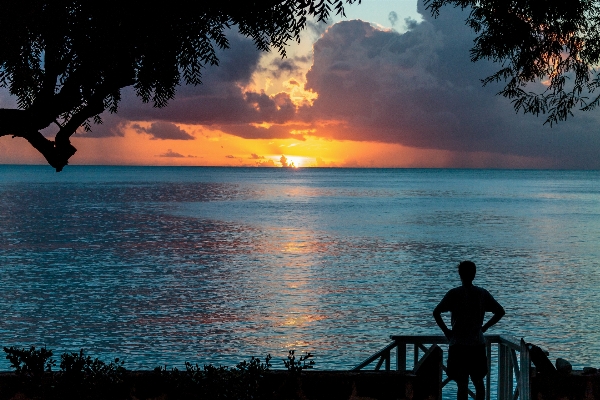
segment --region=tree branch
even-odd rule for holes
[[[43,136],[40,132],[34,129],[32,125],[29,111],[13,109],[0,109],[0,136],[13,135],[13,137],[21,137],[25,139],[37,150],[43,155],[49,164],[59,172],[67,164],[67,160],[75,153],[76,149],[71,145],[62,144],[58,146],[52,141]]]
[[[15,135],[19,136],[18,132],[29,130],[31,130],[30,118],[27,111],[15,109],[8,109],[0,108],[0,136],[11,135]]]

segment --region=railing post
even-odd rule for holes
[[[528,349],[524,340],[521,338],[520,349],[520,369],[519,392],[520,400],[531,400],[530,379],[530,359]]]
[[[417,368],[416,367],[419,361],[419,347],[417,343],[415,343],[414,346],[414,355],[413,368]]]
[[[397,343],[397,361],[396,370],[398,371],[402,371],[402,372],[406,371],[406,343]]]
[[[392,350],[388,351],[385,360],[385,369],[386,371],[390,371],[390,363],[391,355],[391,351]]]
[[[486,349],[487,363],[488,373],[486,379],[486,399],[490,400],[491,392],[491,342],[488,340],[486,340]]]
[[[505,345],[499,342],[498,347],[498,400],[512,400],[513,388],[513,372],[512,359],[510,349]]]
[[[444,358],[443,351],[442,349],[442,357],[440,362],[438,379],[439,381],[439,387],[438,396],[438,400],[442,400],[443,398],[443,391],[442,393],[443,385],[443,362]]]

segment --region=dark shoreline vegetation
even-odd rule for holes
[[[242,361],[233,367],[192,364],[186,361],[184,371],[176,368],[157,367],[152,371],[129,371],[124,366],[124,361],[118,358],[108,363],[85,354],[83,348],[77,353],[63,353],[56,371],[57,360],[53,358],[53,350],[44,349],[12,347],[3,347],[17,379],[8,384],[1,384],[0,399],[109,399],[150,398],[143,392],[161,393],[163,399],[244,399],[289,398],[281,393],[274,397],[272,393],[266,393],[262,384],[266,373],[270,370],[272,357],[268,354],[262,362],[259,358],[252,357],[249,361]],[[314,368],[313,354],[305,353],[297,358],[294,350],[290,350],[287,359],[282,361],[290,377],[295,377],[304,369]],[[137,393],[132,393],[132,378],[138,381],[142,378],[144,389],[135,385]]]
[[[51,350],[30,348],[3,347],[15,372],[0,372],[0,400],[163,400],[188,399],[283,400],[355,400],[362,399],[385,400],[432,400],[439,399],[441,387],[441,351],[435,352],[413,372],[393,371],[326,371],[302,372],[313,367],[312,354],[306,352],[297,358],[293,349],[289,351],[287,359],[282,360],[285,370],[270,370],[272,357],[268,355],[263,361],[253,357],[248,361],[243,361],[232,367],[185,364],[185,369],[158,367],[152,371],[126,371],[123,360],[117,359],[109,363],[85,355],[83,351],[62,354],[58,367]]]

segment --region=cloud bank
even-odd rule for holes
[[[437,20],[421,9],[423,22],[407,21],[410,30],[401,34],[393,30],[383,30],[359,20],[343,21],[328,28],[314,44],[312,65],[306,76],[305,89],[319,94],[312,104],[296,105],[288,92],[271,94],[244,89],[250,84],[253,73],[259,70],[260,54],[249,40],[236,34],[230,36],[231,49],[219,53],[220,66],[205,69],[202,86],[180,86],[174,101],[165,109],[156,109],[140,101],[131,90],[125,90],[118,117],[111,116],[103,127],[95,127],[91,136],[98,137],[120,135],[129,121],[149,121],[151,126],[130,125],[140,133],[150,134],[153,139],[190,140],[195,137],[173,124],[199,125],[248,139],[294,138],[302,141],[307,135],[339,140],[368,141],[399,144],[405,146],[454,152],[457,158],[482,153],[537,160],[540,167],[565,168],[600,168],[600,136],[597,128],[599,120],[595,113],[577,113],[575,117],[552,128],[543,125],[543,117],[516,114],[508,100],[495,95],[501,86],[482,87],[480,81],[500,67],[488,62],[471,63],[468,55],[475,35],[464,24],[465,12],[450,8],[443,11]],[[275,79],[300,69],[294,59],[271,62],[269,72]]]
[[[146,133],[150,135],[152,139],[169,140],[195,140],[194,136],[188,133],[172,123],[160,121],[151,124],[148,128],[140,126],[139,124],[133,124],[131,127],[139,133]]]
[[[598,117],[592,113],[580,113],[574,118],[553,128],[543,125],[543,119],[527,115],[516,115],[508,100],[495,95],[501,86],[482,87],[479,80],[493,73],[500,66],[487,62],[471,63],[468,57],[474,35],[464,24],[465,14],[459,10],[446,9],[438,20],[433,20],[429,17],[404,34],[379,30],[362,21],[342,22],[330,28],[314,47],[314,63],[307,75],[307,87],[319,93],[319,97],[310,110],[302,110],[312,118],[342,121],[343,129],[330,130],[331,137],[337,139],[370,140],[401,144],[406,146],[462,152],[485,152],[545,159],[555,167],[586,168],[600,168],[597,154],[600,149],[600,137],[597,133]]]

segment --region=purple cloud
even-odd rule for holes
[[[131,127],[139,133],[146,133],[151,135],[152,139],[169,140],[193,140],[196,138],[172,123],[159,121],[151,124],[152,125],[148,128],[143,127],[137,124],[133,124]]]
[[[133,89],[129,88],[123,91],[122,102],[119,113],[120,116],[131,121],[160,120],[175,123],[211,125],[221,125],[245,123],[282,123],[294,117],[295,108],[287,95],[283,94],[271,98],[263,93],[245,92],[240,88],[249,83],[252,75],[257,69],[261,53],[255,47],[252,41],[236,33],[232,33],[229,38],[231,48],[217,52],[220,62],[218,66],[208,66],[203,73],[203,84],[196,86],[184,85],[179,87],[175,97],[166,108],[157,109],[148,104],[142,103],[135,95]],[[292,60],[288,60],[289,65],[281,66],[283,70],[294,69],[295,65]]]
[[[545,159],[551,166],[571,168],[600,168],[600,135],[595,134],[599,119],[592,113],[578,113],[575,118],[553,128],[543,125],[543,119],[528,115],[516,115],[509,101],[494,94],[500,89],[499,85],[481,86],[480,81],[500,67],[489,62],[472,63],[469,58],[469,49],[473,43],[473,33],[464,25],[465,12],[447,8],[439,19],[426,18],[424,22],[413,25],[413,29],[403,34],[392,31],[381,31],[367,23],[358,20],[341,22],[331,27],[314,45],[314,63],[308,74],[306,87],[320,93],[312,107],[303,107],[298,117],[305,121],[330,120],[341,121],[340,129],[330,130],[328,134],[334,139],[347,140],[366,140],[400,144],[413,147],[448,150],[456,152],[483,152]]]

